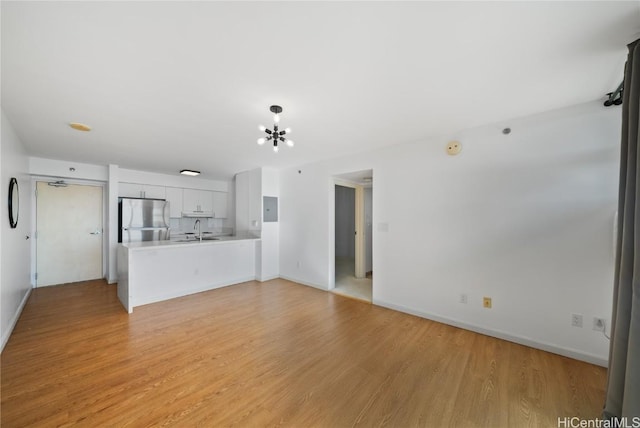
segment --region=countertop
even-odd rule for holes
[[[182,242],[174,240],[153,241],[135,242],[120,244],[131,250],[156,249],[168,247],[184,247],[214,245],[243,241],[256,241],[261,238],[251,236],[221,236],[214,240],[205,240],[201,241],[194,239],[187,242]]]

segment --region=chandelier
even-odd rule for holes
[[[259,130],[266,133],[266,137],[262,137],[257,140],[258,145],[264,145],[266,142],[273,141],[273,150],[277,153],[279,149],[278,142],[286,143],[290,147],[294,147],[294,143],[291,139],[286,139],[285,135],[291,133],[291,128],[286,128],[283,130],[279,130],[280,114],[283,110],[281,106],[275,105],[270,106],[270,111],[274,113],[273,120],[274,122],[273,129],[269,129],[262,125],[259,126]]]

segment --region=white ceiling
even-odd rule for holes
[[[434,135],[453,135],[459,130],[603,98],[621,82],[627,44],[640,35],[640,2],[168,2],[2,2],[2,107],[31,155],[169,173],[185,168],[201,170],[204,178],[227,178],[235,173],[260,166],[287,167],[398,143],[419,141]],[[296,148],[283,147],[278,154],[256,144],[258,124],[271,125],[270,104],[283,105],[282,125],[292,127]],[[66,125],[76,120],[93,126],[91,133],[76,132]]]

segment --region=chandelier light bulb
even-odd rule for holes
[[[276,124],[280,122],[280,118],[279,114],[274,114],[274,115],[273,119]]]
[[[292,132],[291,128],[285,128],[285,132],[288,134]]]
[[[259,138],[257,141],[257,142],[259,145],[263,145],[265,142],[265,138]]]
[[[277,152],[278,154],[279,148],[278,146],[274,146],[273,149],[273,150],[276,154]]]
[[[286,143],[289,147],[293,147],[294,146],[294,142],[292,140],[288,139],[287,141],[286,139]]]
[[[258,125],[260,126],[258,127],[261,132],[264,132],[266,129],[266,127],[262,125]]]

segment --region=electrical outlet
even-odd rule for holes
[[[483,297],[483,307],[486,308],[492,308],[492,299],[489,297]]]
[[[580,314],[572,314],[571,319],[571,324],[572,326],[582,328],[583,326],[583,316]]]
[[[468,298],[467,294],[463,293],[461,295],[460,293],[459,303],[466,304],[467,304],[468,300]]]
[[[593,320],[593,330],[603,332],[605,331],[605,319],[601,318],[594,317]]]

